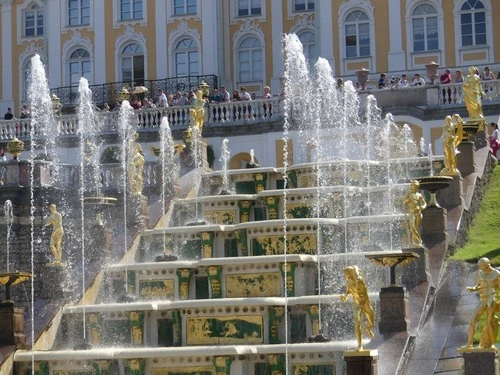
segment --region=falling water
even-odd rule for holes
[[[203,162],[202,155],[202,142],[201,135],[197,126],[191,127],[192,131],[192,147],[191,151],[193,160],[193,164],[196,169],[200,168]],[[199,199],[198,194],[196,194],[195,201],[195,222],[198,223],[199,221]]]
[[[127,207],[127,198],[128,186],[127,171],[129,156],[129,151],[131,151],[131,145],[135,140],[136,131],[135,130],[136,119],[134,110],[126,99],[122,103],[120,110],[119,123],[119,129],[122,145],[122,155],[121,159],[122,177],[123,199],[124,235],[123,251],[125,255],[127,254],[128,232]],[[125,293],[127,294],[129,289],[128,282],[128,259],[125,259]]]
[[[250,165],[255,165],[255,154],[254,149],[250,149],[250,153],[249,151],[250,157]]]
[[[13,220],[13,208],[12,203],[10,200],[6,200],[4,204],[4,213],[6,221],[7,226],[6,245],[6,250],[7,254],[6,265],[7,273],[10,272],[10,244],[12,228]]]
[[[420,140],[420,155],[422,156],[426,156],[426,146],[424,137],[421,137]]]
[[[309,96],[302,90],[307,89],[306,85],[310,82],[307,63],[304,56],[301,42],[296,35],[293,34],[284,36],[284,48],[283,52],[285,69],[284,78],[285,89],[284,108],[283,143],[283,176],[284,180],[283,195],[283,212],[284,270],[284,284],[283,288],[285,297],[285,365],[287,375],[288,373],[288,313],[288,301],[286,279],[287,281],[287,254],[288,250],[287,241],[287,200],[288,178],[288,160],[289,154],[288,145],[290,138],[289,132],[292,125],[292,115],[294,124],[298,121],[299,131],[305,122],[301,121],[301,117],[306,113],[306,108],[310,102],[306,98]]]
[[[433,158],[432,145],[433,144],[429,143],[428,150],[428,157],[430,164],[430,176],[434,176],[434,171]]]
[[[83,339],[86,340],[85,290],[86,282],[85,278],[86,266],[85,221],[84,198],[88,194],[90,189],[95,189],[95,195],[100,196],[101,191],[100,170],[100,166],[97,161],[99,140],[98,135],[99,131],[95,119],[92,101],[92,93],[89,88],[88,81],[82,77],[79,83],[79,95],[80,101],[77,112],[78,118],[78,132],[80,144],[80,201],[80,212],[81,226],[80,230],[81,260],[82,294],[84,310],[83,313]],[[87,172],[90,168],[89,174],[91,178],[87,179]],[[91,188],[86,190],[89,186]]]
[[[228,171],[228,165],[230,157],[230,151],[228,147],[229,139],[225,138],[222,143],[221,148],[221,155],[219,159],[220,162],[221,160],[222,166],[222,189],[221,194],[229,194]]]

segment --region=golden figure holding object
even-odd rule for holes
[[[349,266],[343,269],[346,282],[346,293],[340,297],[342,302],[346,302],[349,296],[352,294],[354,306],[354,313],[353,320],[355,328],[355,334],[358,345],[358,351],[363,350],[362,339],[362,320],[363,314],[365,315],[367,322],[365,329],[366,334],[373,338],[374,338],[374,334],[373,330],[374,324],[374,311],[368,295],[367,287],[360,270],[357,266]]]
[[[487,317],[481,336],[478,348],[480,349],[485,348],[496,349],[495,345],[498,329],[499,322],[495,316],[495,313],[500,310],[500,302],[496,302],[496,296],[500,289],[500,272],[491,266],[489,259],[484,257],[478,260],[479,271],[478,272],[478,280],[476,286],[466,288],[470,292],[478,292],[480,301],[470,322],[468,334],[468,343],[460,349],[465,350],[474,348],[473,341],[474,335],[476,331],[476,324],[481,317],[486,313]]]
[[[191,129],[194,129],[194,127],[197,127],[200,135],[202,134],[202,130],[204,122],[205,109],[204,108],[206,102],[203,98],[203,93],[201,89],[196,92],[196,97],[193,104],[193,107],[189,110],[191,122]]]
[[[50,207],[51,215],[47,218],[43,227],[46,227],[52,225],[53,229],[50,239],[50,249],[54,256],[54,260],[53,265],[62,266],[62,241],[64,234],[64,230],[62,224],[62,215],[58,212],[55,204],[51,204]]]
[[[444,159],[445,168],[439,173],[442,175],[461,175],[457,167],[457,161],[458,147],[461,143],[463,138],[463,127],[464,123],[462,119],[458,114],[454,114],[452,118],[451,116],[446,116],[444,125],[443,126],[443,137]]]
[[[416,180],[411,180],[410,191],[407,193],[403,202],[403,206],[405,213],[406,220],[408,227],[408,236],[409,242],[415,245],[420,246],[422,245],[422,239],[419,232],[419,229],[422,218],[423,217],[422,212],[427,206],[427,205],[423,197],[419,191],[420,183]]]
[[[476,68],[472,65],[469,69],[469,75],[465,78],[463,86],[464,94],[464,98],[468,113],[471,119],[483,119],[482,108],[482,98],[485,94],[483,91],[480,77],[476,73]]]

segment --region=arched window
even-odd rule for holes
[[[413,51],[416,52],[436,50],[439,48],[438,37],[438,22],[436,9],[431,4],[421,4],[415,8],[412,14]]]
[[[370,55],[370,42],[369,19],[366,13],[360,10],[354,10],[347,15],[345,22],[345,41],[346,57],[361,57]]]
[[[68,0],[68,26],[90,25],[90,0]]]
[[[40,36],[44,35],[44,16],[43,9],[41,9],[39,5],[34,4],[24,11],[24,37],[33,37]]]
[[[121,71],[122,75],[121,79],[125,82],[130,82],[136,85],[143,85],[145,76],[144,65],[144,52],[142,48],[138,43],[132,43],[125,46],[122,51],[121,58]]]
[[[247,37],[240,42],[237,55],[238,59],[239,82],[250,82],[261,81],[263,78],[263,54],[261,42],[255,37]]]
[[[175,64],[175,72],[176,76],[188,76],[199,75],[199,55],[197,43],[191,38],[187,38],[180,41],[176,46],[174,54]]]
[[[486,45],[486,14],[484,4],[478,0],[468,0],[462,5],[460,14],[462,46]]]
[[[78,86],[81,77],[86,78],[91,85],[91,64],[90,55],[88,51],[81,48],[74,51],[71,55],[69,61],[69,74],[70,86]]]
[[[304,55],[308,58],[310,62],[314,63],[317,59],[317,57],[315,35],[313,32],[309,31],[305,31],[303,32],[298,34],[299,39],[301,42],[303,46]]]

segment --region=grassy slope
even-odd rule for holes
[[[500,266],[500,167],[497,166],[493,171],[490,183],[482,202],[480,210],[469,232],[469,238],[467,244],[462,248],[451,258],[457,260],[475,261],[482,257],[488,257],[494,266]]]

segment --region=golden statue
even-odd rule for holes
[[[358,344],[358,351],[363,349],[362,342],[362,316],[365,315],[368,324],[365,328],[365,332],[372,338],[374,338],[373,328],[374,326],[374,311],[370,300],[368,294],[367,288],[360,271],[357,266],[349,266],[344,269],[344,274],[346,281],[346,293],[340,297],[342,302],[346,302],[349,295],[352,295],[354,304],[354,313],[353,320],[355,328],[355,333]]]
[[[193,107],[189,110],[191,122],[191,128],[197,127],[201,136],[202,131],[204,120],[205,111],[204,107],[206,102],[203,98],[203,93],[200,89],[196,93],[196,97],[194,100]]]
[[[62,224],[62,218],[61,214],[57,210],[55,204],[51,204],[50,207],[51,215],[47,218],[43,227],[46,227],[52,225],[53,229],[50,239],[50,248],[54,256],[54,260],[53,264],[57,265],[61,265],[62,255],[62,241],[64,234],[64,230]]]
[[[463,125],[464,123],[462,119],[458,114],[453,114],[453,119],[450,115],[445,117],[445,122],[443,126],[443,137],[444,159],[445,168],[439,173],[442,175],[461,175],[457,167],[457,161],[458,147],[461,143],[463,136]],[[455,119],[455,122],[451,121]]]
[[[420,183],[416,180],[412,180],[410,186],[410,191],[408,191],[403,202],[403,207],[405,211],[406,223],[407,221],[408,229],[409,242],[415,245],[422,246],[422,239],[419,232],[419,229],[422,218],[422,212],[427,206],[426,202],[419,190]]]
[[[472,119],[483,118],[482,109],[482,98],[485,94],[484,93],[481,85],[481,81],[480,77],[476,73],[476,68],[472,66],[469,69],[469,75],[465,78],[463,86],[464,94],[464,98],[469,116]]]
[[[142,154],[142,150],[140,145],[137,143],[133,143],[134,150],[129,162],[128,169],[128,175],[129,185],[131,193],[137,195],[141,195],[143,190],[143,170],[145,162],[145,158]]]
[[[489,259],[484,257],[478,260],[479,271],[478,272],[478,280],[476,286],[466,288],[470,292],[478,292],[479,296],[479,303],[476,309],[473,317],[470,322],[468,334],[468,344],[461,349],[469,349],[473,348],[473,338],[476,331],[476,324],[483,314],[487,312],[487,317],[484,328],[482,332],[479,344],[479,348],[495,348],[495,345],[499,322],[495,316],[495,312],[500,309],[500,303],[496,301],[496,296],[500,288],[500,272],[491,266]]]

